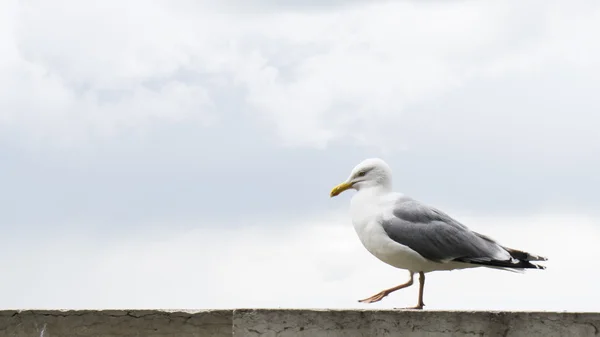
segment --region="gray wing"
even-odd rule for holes
[[[393,218],[382,221],[382,226],[389,237],[393,240],[410,248],[429,260],[437,262],[455,261],[493,266],[515,268],[538,268],[527,261],[531,259],[522,259],[517,253],[523,254],[527,253],[502,247],[490,238],[472,231],[457,221],[440,211],[409,198],[404,197],[399,199],[393,211]]]

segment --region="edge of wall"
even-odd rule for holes
[[[370,337],[395,335],[410,336],[526,336],[530,337],[545,336],[600,336],[600,313],[592,312],[506,311],[441,311],[326,309],[249,309],[187,310],[0,310],[0,335],[13,337],[108,336],[131,337],[136,336],[159,337],[167,336],[190,337],[260,336],[279,337],[321,337],[353,336]]]

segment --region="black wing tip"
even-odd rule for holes
[[[527,253],[526,252],[527,256],[525,259],[521,259],[519,260],[534,261],[546,261],[549,259],[543,256],[535,255]],[[513,256],[513,258],[518,258],[514,256]]]
[[[513,259],[509,260],[487,260],[477,259],[463,258],[459,258],[454,260],[454,261],[473,264],[482,265],[480,266],[496,267],[512,269],[537,269],[544,270],[547,268],[542,265],[532,263],[526,260]]]
[[[532,254],[520,250],[503,247],[512,257],[519,260],[530,261],[545,261],[549,260],[546,257]]]
[[[528,261],[527,262],[529,266],[530,267],[526,267],[526,269],[536,269],[545,270],[546,268],[546,266],[541,265],[532,263]]]

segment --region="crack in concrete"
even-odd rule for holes
[[[46,327],[47,329],[47,324],[45,323],[40,333],[40,337],[45,337]]]

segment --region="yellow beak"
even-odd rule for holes
[[[330,197],[334,197],[338,195],[348,189],[352,188],[353,183],[349,182],[344,182],[336,186],[332,189],[330,193]]]

